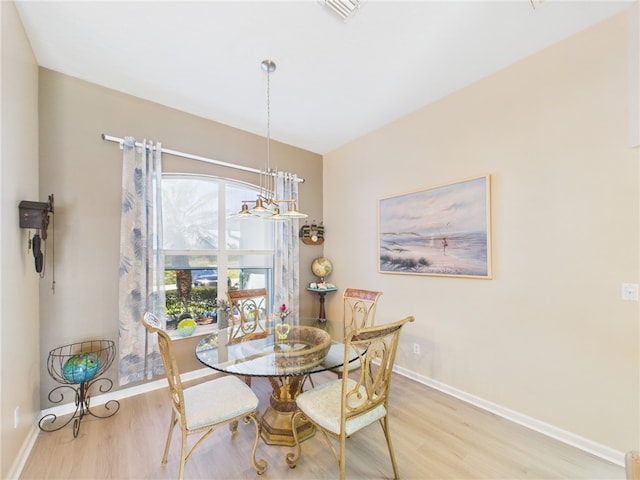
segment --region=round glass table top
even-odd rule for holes
[[[199,361],[205,365],[219,371],[231,374],[246,376],[264,377],[283,376],[299,376],[339,368],[344,362],[344,344],[331,341],[329,335],[325,330],[326,322],[319,322],[314,318],[290,322],[291,329],[285,339],[274,329],[272,319],[267,334],[255,335],[250,334],[238,340],[233,333],[234,325],[216,332],[201,339],[196,347],[195,354]],[[350,361],[357,360],[354,356]],[[230,338],[236,339],[230,342]]]

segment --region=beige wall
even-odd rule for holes
[[[359,287],[383,290],[377,319],[390,321],[412,313],[417,319],[403,334],[398,364],[418,376],[525,415],[619,451],[640,447],[640,421],[639,302],[621,301],[621,282],[639,282],[639,149],[628,148],[627,46],[627,18],[622,14],[324,156],[324,218],[328,231],[324,254],[334,262],[332,281],[340,287]],[[378,199],[486,174],[492,176],[493,280],[383,274],[377,273],[377,211]],[[339,316],[339,301],[329,301],[330,316]],[[422,355],[412,354],[412,343],[420,343]]]
[[[118,339],[118,281],[121,186],[121,152],[117,144],[100,139],[103,133],[117,137],[132,136],[161,142],[166,148],[257,168],[263,167],[266,160],[266,140],[260,137],[45,69],[40,69],[40,143],[41,153],[40,194],[54,193],[56,201],[55,227],[56,231],[55,275],[56,291],[42,288],[40,297],[42,314],[41,349],[44,359],[49,350],[57,346],[93,338]],[[322,158],[318,155],[272,141],[271,159],[280,169],[295,172],[306,180],[300,187],[300,208],[314,218],[322,218]],[[196,172],[229,177],[256,183],[259,178],[254,174],[165,155],[164,171]],[[194,358],[195,337],[179,341],[177,346],[183,372],[202,367]],[[42,365],[42,408],[51,407],[46,395],[55,385]],[[315,251],[301,248],[302,265],[309,265]],[[302,304],[303,314],[309,314],[312,307],[310,297]],[[114,365],[107,373],[117,386],[117,369]],[[311,280],[311,274],[303,268],[301,274],[303,285]]]
[[[327,227],[326,255],[335,263],[331,280],[342,290],[327,299],[329,317],[341,316],[339,295],[347,285],[383,289],[378,316],[381,322],[413,313],[417,320],[404,331],[398,364],[419,377],[443,384],[618,450],[639,448],[639,303],[620,301],[620,283],[639,281],[639,150],[627,148],[627,20],[621,15],[326,155],[323,166],[320,156],[273,142],[272,147],[280,168],[294,171],[308,180],[301,187],[301,208]],[[27,436],[53,384],[44,369],[47,351],[60,344],[96,337],[117,339],[117,274],[120,179],[120,151],[115,144],[100,140],[101,133],[162,141],[165,147],[255,167],[264,163],[264,139],[41,68],[37,106],[38,69],[11,2],[0,2],[2,53],[0,183],[0,263],[0,408],[2,416],[0,474],[3,478]],[[377,203],[380,198],[488,173],[492,175],[494,280],[483,280],[378,274],[377,269]],[[26,248],[27,233],[17,228],[17,205],[21,199],[44,200],[49,193],[55,193],[56,293],[51,292],[53,265],[49,257],[46,278],[39,281]],[[323,248],[301,245],[303,286],[314,278],[307,267]],[[190,162],[189,168],[251,181],[250,176]],[[303,291],[303,315],[315,313],[315,299]],[[185,161],[167,157],[167,170],[185,170]],[[15,405],[23,412],[19,429],[13,429],[12,421]],[[412,355],[412,343],[420,343],[423,355]],[[184,341],[183,356],[193,347]],[[40,288],[40,303],[32,301]],[[38,108],[40,151],[38,164]],[[187,369],[198,367],[185,361]]]
[[[40,362],[39,337],[38,288],[41,282],[34,268],[33,256],[27,251],[29,232],[19,228],[18,207],[21,200],[40,201],[38,190],[38,139],[37,86],[38,72],[35,60],[13,3],[0,1],[0,67],[1,71],[0,88],[0,198],[0,341],[0,412],[1,416],[0,455],[0,478],[6,478],[39,413]],[[14,413],[17,406],[19,413],[18,427],[14,429]]]

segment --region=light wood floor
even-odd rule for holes
[[[624,480],[624,469],[491,414],[404,377],[395,375],[390,410],[391,433],[401,476],[406,479],[613,479]],[[20,479],[177,479],[180,438],[179,430],[174,433],[168,464],[163,467],[160,463],[170,416],[167,388],[122,400],[120,412],[108,419],[83,418],[78,438],[73,438],[71,425],[57,432],[40,432]],[[202,444],[185,467],[185,479],[219,478],[224,479],[326,479],[338,477],[338,467],[329,449],[319,434],[303,443],[300,463],[292,471],[286,466],[285,455],[291,448],[259,444],[258,457],[268,460],[268,469],[262,477],[257,476],[250,463],[251,435],[250,426],[241,424],[233,437],[227,427],[217,430]],[[352,436],[347,443],[347,477],[351,479],[392,478],[392,472],[382,432],[377,423]],[[252,386],[260,398],[261,411],[268,405],[270,386],[267,379],[253,379]],[[314,376],[316,384],[333,377]],[[211,401],[226,401],[222,398]]]

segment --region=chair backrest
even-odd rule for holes
[[[142,323],[149,332],[157,334],[159,349],[169,386],[173,407],[180,415],[184,416],[184,404],[183,387],[181,382],[180,375],[173,349],[172,341],[170,337],[162,328],[160,322],[156,316],[149,312],[145,312],[142,317]]]
[[[387,408],[392,372],[402,327],[407,323],[414,321],[414,316],[409,316],[399,321],[377,326],[367,327],[350,332],[345,341],[344,364],[348,363],[354,351],[358,354],[361,368],[357,370],[357,376],[342,375],[342,426],[347,419],[371,410],[382,404]]]
[[[361,289],[347,288],[343,296],[344,310],[344,336],[345,338],[351,331],[374,325],[375,321],[375,313],[378,299],[382,294],[382,292]]]
[[[259,289],[238,290],[228,291],[227,296],[231,305],[231,330],[229,336],[229,343],[236,343],[251,338],[259,338],[266,337],[269,332],[269,311],[268,296],[266,288],[257,288]]]

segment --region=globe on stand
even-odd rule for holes
[[[318,257],[313,260],[311,267],[312,271],[315,275],[319,277],[319,282],[324,284],[324,279],[330,275],[332,271],[333,267],[331,261],[324,257]]]

